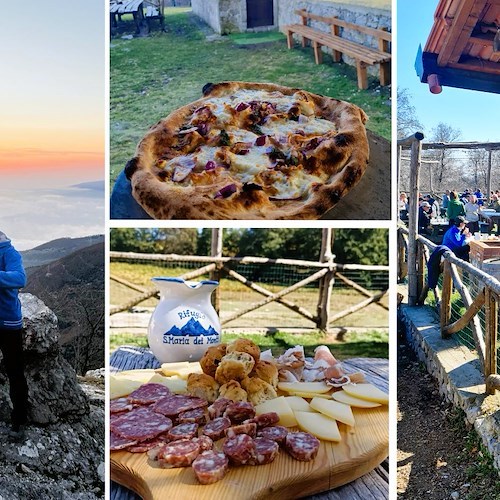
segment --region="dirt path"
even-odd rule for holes
[[[500,499],[500,477],[485,456],[476,433],[465,425],[463,414],[443,400],[438,392],[438,388],[433,378],[429,375],[408,346],[400,341],[398,353],[398,461],[397,482],[398,498],[435,500],[454,499],[475,499],[496,500]]]

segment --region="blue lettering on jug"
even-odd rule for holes
[[[206,315],[198,311],[194,311],[188,309],[183,311],[178,311],[177,313],[180,319],[182,319],[190,317],[197,319],[205,319]]]

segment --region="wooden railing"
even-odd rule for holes
[[[373,303],[387,310],[387,306],[380,301],[387,293],[387,289],[374,293],[345,276],[345,271],[389,272],[389,266],[342,264],[333,262],[333,255],[327,251],[323,252],[321,261],[312,261],[285,259],[272,259],[257,257],[223,257],[218,248],[212,248],[213,256],[191,256],[171,254],[150,254],[110,251],[110,261],[145,262],[153,262],[198,263],[201,267],[178,276],[188,281],[207,274],[219,281],[223,277],[235,280],[265,297],[261,300],[246,306],[241,310],[222,319],[223,326],[234,319],[275,301],[313,322],[318,329],[327,331],[330,324],[358,311]],[[255,283],[231,268],[231,264],[258,264],[263,265],[278,264],[304,269],[308,268],[313,270],[312,274],[277,292],[272,292],[260,284]],[[360,302],[332,315],[330,311],[330,299],[335,280],[353,289],[364,297]],[[126,303],[110,308],[110,315],[128,310],[149,298],[158,296],[158,290],[144,288],[112,274],[109,278],[139,293],[136,297]],[[285,296],[316,281],[319,281],[317,307],[316,312],[312,312],[300,304],[288,300]],[[214,305],[218,311],[219,305],[217,293],[219,287],[214,295]]]
[[[431,290],[434,295],[436,307],[440,318],[440,326],[442,338],[448,338],[470,325],[474,342],[485,378],[486,388],[487,393],[493,394],[496,389],[500,389],[500,377],[497,360],[499,344],[498,338],[500,291],[500,282],[495,278],[472,265],[458,258],[451,251],[445,251],[442,256],[442,286]],[[425,279],[427,265],[431,253],[437,247],[434,243],[419,235],[416,239],[416,260],[415,264],[417,288],[418,305],[423,304],[429,292],[429,288]],[[408,238],[409,230],[405,227],[398,227],[398,280],[401,281],[408,276]],[[466,308],[464,313],[457,321],[451,322],[452,293],[454,289],[458,292]],[[473,279],[478,285],[479,291],[473,299],[470,289],[464,284],[462,276],[468,275],[469,279]],[[484,330],[479,317],[479,312],[484,313],[485,323]]]

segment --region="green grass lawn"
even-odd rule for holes
[[[333,64],[327,55],[323,65],[315,65],[312,48],[301,49],[298,44],[294,50],[288,50],[281,34],[258,35],[265,38],[266,43],[240,43],[253,39],[249,35],[225,37],[211,41],[206,40],[207,29],[186,9],[166,8],[166,34],[154,29],[148,37],[128,39],[113,38],[110,47],[110,169],[111,184],[133,154],[137,144],[149,127],[178,107],[201,97],[201,89],[205,83],[229,80],[258,81],[303,88],[310,91],[349,101],[362,107],[370,118],[366,127],[390,140],[390,123],[391,113],[389,89],[378,87],[378,81],[372,80],[368,90],[358,90],[355,68],[344,64]]]
[[[327,345],[335,356],[339,359],[345,359],[355,357],[367,357],[388,358],[388,334],[375,331],[361,334],[355,333],[346,335],[342,341],[336,341],[318,331],[302,335],[280,332],[271,335],[249,334],[222,334],[222,342],[229,342],[237,338],[248,338],[254,341],[263,350],[270,349],[275,356],[296,345],[303,345],[307,356],[312,356],[315,348],[319,345]],[[143,335],[138,335],[126,334],[110,334],[110,353],[123,345],[132,345],[140,347],[148,347],[147,337]]]

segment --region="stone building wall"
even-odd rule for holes
[[[217,33],[221,34],[221,23],[219,10],[219,6],[220,0],[192,0],[191,2],[193,13],[199,17],[213,29]]]

